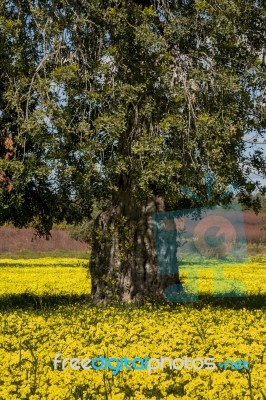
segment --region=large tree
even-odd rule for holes
[[[239,199],[251,206],[250,194],[259,184],[249,180],[250,171],[265,175],[265,161],[259,150],[249,157],[245,151],[245,135],[253,131],[264,136],[266,126],[265,91],[265,77],[266,7],[264,1],[228,0],[169,1],[83,0],[42,1],[11,0],[7,2],[1,1],[1,56],[0,119],[2,127],[2,146],[0,164],[1,223],[9,221],[23,227],[33,222],[40,234],[48,234],[54,222],[66,219],[69,223],[90,217],[93,203],[102,210],[95,221],[90,264],[93,298],[98,302],[107,302],[115,299],[125,301],[141,301],[146,298],[162,299],[164,287],[179,282],[179,275],[160,276],[158,272],[151,217],[154,212],[205,205],[208,201],[204,179],[206,171],[212,171],[216,177],[213,192],[212,205],[231,182],[240,188]],[[182,193],[183,185],[201,195],[202,202],[185,198]]]

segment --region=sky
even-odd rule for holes
[[[257,135],[255,131],[251,133],[246,135],[244,139],[248,141],[246,144],[246,154],[253,154],[255,150],[259,150],[260,149],[262,150],[266,161],[266,133],[265,133],[261,136]],[[250,174],[250,178],[254,181],[259,181],[261,184],[266,185],[266,177],[264,178],[255,174]]]

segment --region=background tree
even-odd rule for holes
[[[265,160],[259,151],[249,158],[245,152],[245,134],[255,130],[260,136],[265,134],[265,70],[264,66],[265,20],[266,12],[264,2],[239,0],[225,1],[153,1],[149,5],[143,2],[112,0],[27,2],[15,0],[7,3],[2,2],[1,40],[7,55],[14,55],[2,61],[4,85],[1,89],[1,124],[9,117],[13,124],[10,130],[13,142],[12,159],[1,158],[1,169],[13,184],[12,191],[5,180],[1,186],[1,222],[8,220],[22,226],[33,220],[40,234],[48,234],[53,224],[65,218],[71,223],[91,216],[93,202],[101,209],[93,230],[90,268],[92,279],[92,295],[96,302],[107,302],[114,299],[140,301],[146,298],[161,298],[165,286],[179,282],[178,273],[166,278],[158,274],[151,221],[152,213],[166,210],[204,206],[207,202],[204,177],[207,170],[216,174],[212,203],[216,204],[218,197],[231,182],[240,187],[239,199],[252,207],[251,193],[259,183],[250,181],[248,177],[251,167],[265,176]],[[202,196],[202,202],[184,198],[181,188],[185,185]]]

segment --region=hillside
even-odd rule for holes
[[[88,251],[89,247],[88,245],[75,240],[71,238],[67,230],[63,230],[53,229],[51,233],[52,237],[48,240],[44,238],[34,238],[34,229],[32,228],[24,229],[26,228],[20,229],[9,226],[2,226],[0,229],[0,253],[15,253],[23,251],[36,252],[50,252],[59,250],[64,251]]]
[[[52,237],[48,240],[44,238],[34,238],[34,228],[22,229],[15,228],[11,226],[2,226],[0,229],[0,253],[17,253],[22,251],[37,252],[68,251],[78,251],[85,252],[91,249],[89,245],[78,241],[71,238],[69,232],[66,230],[53,229],[51,233]],[[266,213],[261,213],[256,216],[252,211],[246,211],[243,213],[244,229],[247,241],[248,242],[258,242],[263,236],[262,227],[266,217]],[[232,221],[233,223],[237,221]]]

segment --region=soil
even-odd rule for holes
[[[34,234],[35,230],[32,228],[26,228],[20,229],[10,226],[2,226],[0,229],[0,253],[9,252],[16,252],[26,250],[26,251],[34,251],[42,252],[58,250],[68,250],[85,251],[89,250],[89,245],[85,243],[80,242],[71,238],[67,230],[63,230],[53,229],[51,232],[52,237],[48,240],[44,238],[35,238]]]

